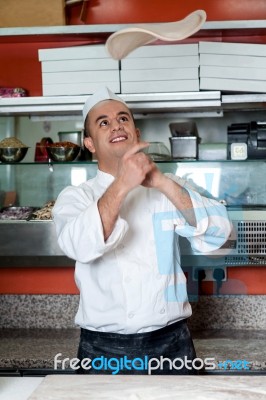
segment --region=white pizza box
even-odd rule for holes
[[[153,57],[158,57],[177,56],[181,56],[198,55],[199,51],[198,44],[166,44],[162,45],[150,45],[142,46],[132,51],[126,58]]]
[[[200,54],[200,66],[204,65],[215,66],[232,66],[237,67],[262,68],[266,68],[266,57],[251,56],[235,55],[229,55],[209,54]]]
[[[243,91],[256,93],[257,92],[266,92],[266,81],[260,80],[251,80],[253,79],[248,80],[240,79],[214,78],[200,77],[200,90],[213,90],[228,91],[241,92]]]
[[[104,45],[86,45],[84,46],[80,46],[66,47],[47,49],[39,49],[38,52],[39,57],[39,61],[58,60],[63,60],[91,58],[93,59],[102,58],[111,58],[107,52]]]
[[[126,69],[149,69],[172,68],[195,67],[199,67],[199,58],[198,54],[193,56],[173,57],[154,57],[132,58],[126,58],[121,60],[121,70]]]
[[[165,80],[194,79],[198,79],[199,75],[199,67],[193,68],[178,68],[174,69],[166,68],[162,69],[130,70],[121,70],[121,81],[150,81]]]
[[[74,83],[97,82],[107,82],[105,81],[113,82],[117,81],[118,83],[120,78],[119,71],[113,70],[109,71],[88,71],[54,72],[42,73],[42,81],[43,85],[49,84]]]
[[[119,70],[119,65],[118,61],[110,58],[95,59],[85,58],[84,59],[66,60],[45,61],[41,62],[42,72],[51,72],[78,71],[101,70]]]
[[[252,56],[266,56],[266,44],[251,44],[243,43],[211,42],[199,42],[199,54],[205,53],[212,54],[226,54]]]
[[[87,82],[81,83],[55,84],[43,85],[43,96],[52,96],[75,95],[83,95],[92,94],[99,89],[103,87],[103,85],[108,87],[112,92],[120,94],[120,82],[111,82],[105,81],[107,82]]]
[[[244,68],[234,67],[204,66],[200,66],[200,77],[229,78],[239,79],[262,80],[266,80],[266,68]]]
[[[192,80],[160,81],[151,81],[129,82],[121,82],[121,93],[147,93],[170,92],[182,92],[195,91],[199,91],[199,79],[190,79]]]

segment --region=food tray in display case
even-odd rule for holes
[[[34,207],[8,207],[0,209],[0,267],[36,267],[49,266],[53,267],[60,266],[74,266],[74,261],[65,256],[61,250],[57,242],[57,238],[54,225],[52,219],[34,219],[35,213],[39,216],[39,212],[44,210]]]
[[[4,207],[0,209],[0,221],[9,221],[7,222],[14,221],[26,221],[30,219],[32,214],[36,209],[35,207],[18,207],[12,206],[10,207]]]

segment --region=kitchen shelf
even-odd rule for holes
[[[182,159],[158,160],[155,161],[156,164],[161,164],[194,163],[198,163],[196,164],[203,163],[231,163],[235,164],[236,163],[257,163],[258,161],[263,164],[266,163],[266,160],[262,159],[260,160],[256,159],[236,160],[227,159],[225,160],[215,160],[193,159],[187,159]],[[45,165],[49,167],[51,165],[56,166],[54,167],[65,165],[70,166],[78,166],[97,165],[97,161],[89,161],[91,160],[85,161],[60,162],[49,161],[35,162],[28,162],[6,163],[0,162],[0,166],[19,166],[36,165],[34,166],[41,165]]]
[[[221,93],[218,91],[207,91],[205,92],[193,92],[171,93],[123,94],[120,95],[123,100],[126,101],[130,109],[135,113],[146,113],[173,112],[179,110],[214,110],[219,111],[221,107]],[[82,109],[85,102],[89,95],[82,96],[73,96],[33,97],[0,98],[0,115],[77,115],[81,115]]]
[[[1,165],[6,166],[15,166],[36,165],[46,165],[48,166],[52,164],[53,165],[59,166],[62,165],[69,165],[67,166],[76,165],[90,165],[88,164],[96,165],[97,163],[97,162],[87,160],[89,161],[80,161],[62,162],[56,162],[52,161],[48,162],[49,161],[33,162],[27,162],[1,163],[0,161],[0,167]]]
[[[232,110],[239,111],[244,110],[248,111],[249,110],[253,111],[260,110],[265,110],[266,106],[266,93],[255,93],[251,94],[241,93],[236,94],[222,94],[221,101],[223,111],[234,111]]]
[[[223,111],[238,110],[265,110],[266,94],[239,95],[223,94],[219,91],[201,91],[197,92],[138,94],[122,94],[121,96],[128,104],[134,113],[146,114],[159,113],[193,112],[206,113],[211,112],[215,116],[222,116]],[[0,44],[11,43],[35,43],[42,42],[57,43],[72,42],[72,45],[83,45],[104,43],[109,34],[133,26],[139,27],[143,24],[99,24],[97,25],[77,25],[41,27],[0,28]],[[23,115],[50,116],[80,116],[83,105],[89,95],[79,96],[27,97],[23,98],[0,98],[0,116],[12,115],[17,116]],[[178,43],[196,43],[200,40],[248,42],[266,43],[266,20],[251,20],[249,21],[215,21],[205,22],[201,30],[190,37]],[[149,25],[158,25],[154,23]]]
[[[222,160],[213,160],[195,159],[185,158],[183,159],[178,159],[156,160],[155,163],[165,165],[170,164],[189,164],[193,163],[198,164],[208,164],[223,163],[227,164],[232,163],[232,164],[241,163],[247,164],[248,163],[258,163],[258,162],[262,165],[266,163],[266,159],[256,159],[234,160],[230,159]],[[56,168],[65,165],[69,167],[73,166],[76,167],[80,166],[80,167],[92,165],[97,166],[98,165],[97,161],[85,160],[79,160],[81,161],[61,162],[48,161],[34,162],[28,162],[6,163],[0,162],[0,168],[6,166],[6,167],[13,166],[42,166],[48,166],[46,167],[52,166]]]
[[[211,116],[221,116],[225,112],[239,110],[263,111],[266,107],[266,93],[251,93],[225,94],[220,91],[200,91],[198,92],[152,93],[134,94],[120,94],[120,97],[126,102],[134,114],[146,114],[175,113],[177,112],[212,113]],[[21,116],[25,115],[36,116],[76,116],[81,118],[83,106],[89,95],[81,96],[65,96],[43,97],[45,96],[33,97],[0,98],[0,116]]]
[[[89,37],[97,35],[105,35],[110,34],[119,30],[131,27],[140,27],[144,25],[140,23],[132,23],[130,24],[114,24],[80,25],[55,26],[43,27],[26,27],[4,28],[0,28],[0,43],[9,42],[12,37],[18,42],[24,42],[26,36],[29,40],[40,41],[46,41],[49,36],[50,41],[53,37],[56,42],[59,35],[61,40],[65,37],[68,41],[71,36],[78,39],[82,36]],[[266,20],[236,20],[234,21],[206,21],[199,32],[198,32],[191,37],[205,36],[206,35],[227,34],[240,36],[241,35],[249,35],[259,30],[260,34],[266,33]],[[149,23],[150,26],[158,24],[156,23]]]

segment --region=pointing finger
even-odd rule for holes
[[[126,155],[130,156],[137,153],[143,149],[149,146],[149,142],[145,142],[141,141],[143,142],[139,142],[133,146],[132,147],[131,149],[127,151]]]

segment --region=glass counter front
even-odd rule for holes
[[[223,200],[229,206],[238,206],[245,205],[249,206],[266,205],[266,160],[224,161],[185,161],[180,161],[160,162],[156,163],[163,173],[172,173],[181,177],[188,181],[190,185],[208,197],[212,197],[218,200]],[[0,206],[3,206],[6,192],[16,192],[16,197],[15,204],[11,205],[41,207],[47,202],[56,199],[61,190],[70,185],[76,186],[85,181],[95,176],[97,169],[97,162],[73,162],[69,163],[34,163],[0,164]]]

